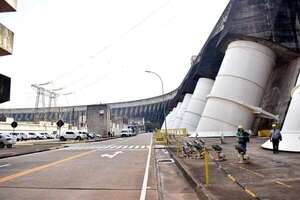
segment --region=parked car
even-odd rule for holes
[[[95,133],[87,133],[88,138],[91,139],[95,139],[96,135]]]
[[[59,139],[62,141],[64,141],[68,139],[82,140],[83,138],[83,136],[76,132],[72,131],[64,131],[66,132],[62,132]]]
[[[0,133],[0,148],[4,148],[6,146],[8,148],[12,148],[13,146],[16,142],[16,141],[15,137],[11,135],[8,133]]]
[[[98,139],[102,138],[102,135],[100,134],[93,133],[95,138]]]
[[[88,133],[81,131],[78,132],[78,133],[81,137],[83,139],[88,139]]]
[[[54,136],[51,134],[46,132],[42,134],[47,137],[45,138],[47,139],[54,139]]]
[[[121,132],[121,137],[128,137],[133,135],[133,133],[132,129],[127,129],[129,128],[125,129],[122,129]]]
[[[28,134],[30,138],[30,139],[34,139],[38,140],[43,139],[47,139],[47,138],[44,134],[33,132],[29,132]]]

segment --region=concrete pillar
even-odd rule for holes
[[[227,132],[232,132],[231,136],[239,124],[243,125],[245,129],[250,129],[254,118],[252,111],[246,105],[259,106],[270,74],[275,64],[276,55],[274,53],[270,48],[255,42],[247,41],[235,41],[229,45],[217,76],[213,87],[198,125],[197,130],[200,136],[214,136],[214,133],[218,135],[220,131]]]
[[[186,128],[189,133],[195,131],[198,125],[201,116],[203,111],[206,104],[206,98],[207,96],[210,92],[214,82],[214,80],[206,78],[200,78],[198,81],[186,111],[184,113],[180,128]]]

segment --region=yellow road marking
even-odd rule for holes
[[[236,182],[236,180],[232,175],[228,175],[228,179],[229,178],[234,182]]]
[[[249,169],[239,166],[236,167],[240,167],[238,168],[245,170],[257,176],[264,177],[266,177],[262,174]],[[229,164],[235,166],[237,166],[235,164],[231,163]]]
[[[43,165],[30,169],[14,174],[4,177],[0,178],[0,183],[1,183],[15,179],[19,177],[20,177],[37,172],[50,167],[53,167],[62,163],[68,161],[84,156],[92,153],[96,151],[97,150],[93,150],[91,151],[90,151],[75,155],[64,159],[60,160],[47,164]]]
[[[286,184],[280,181],[276,181],[274,182],[280,185],[282,185],[288,188],[292,188],[292,186]]]
[[[245,188],[245,191],[250,195],[255,198],[256,196],[256,194],[251,191],[247,188]]]
[[[239,166],[239,168],[243,169],[253,174],[261,177],[265,177],[263,174],[259,173],[256,172],[246,168]]]

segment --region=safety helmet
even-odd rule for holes
[[[276,128],[277,125],[274,123],[272,124],[272,128]]]
[[[243,125],[239,125],[238,128],[239,129],[243,129]]]

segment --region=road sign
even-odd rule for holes
[[[19,124],[15,121],[11,123],[11,127],[14,128],[16,128],[18,125]]]
[[[64,124],[64,122],[62,120],[58,120],[56,123],[56,124],[60,129]]]

